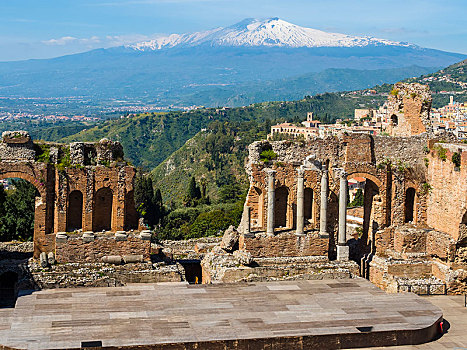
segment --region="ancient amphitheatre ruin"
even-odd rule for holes
[[[123,286],[117,297],[134,295],[138,310],[137,322],[145,322],[141,314],[155,297],[170,303],[159,294],[138,289],[130,283],[150,283],[192,281],[193,275],[205,286],[164,286],[165,293],[178,293],[196,303],[207,299],[221,308],[244,310],[238,324],[228,323],[238,334],[237,338],[221,327],[225,319],[218,319],[212,327],[219,336],[179,337],[173,329],[179,327],[187,334],[197,334],[194,323],[203,321],[195,318],[188,325],[152,324],[171,331],[161,340],[147,335],[141,336],[148,349],[190,348],[264,348],[264,344],[278,348],[286,348],[284,337],[297,348],[330,342],[329,348],[415,344],[431,340],[438,331],[442,316],[440,310],[420,301],[412,294],[385,294],[363,279],[368,280],[381,289],[391,293],[410,292],[429,295],[462,294],[467,292],[467,145],[448,134],[433,134],[428,117],[432,98],[427,87],[417,84],[396,84],[398,94],[390,96],[388,102],[392,117],[388,136],[352,134],[300,142],[290,141],[259,141],[250,145],[246,168],[250,184],[240,225],[226,231],[222,240],[154,244],[150,233],[139,224],[133,198],[135,169],[125,163],[121,144],[107,140],[96,143],[75,143],[68,145],[34,143],[25,132],[4,133],[0,149],[0,178],[22,178],[34,184],[40,195],[36,200],[34,240],[34,259],[17,264],[11,259],[0,263],[0,274],[15,273],[14,290],[42,288],[42,298],[62,298],[66,302],[73,302],[71,293],[46,289],[61,287],[94,287]],[[322,318],[322,322],[329,322],[334,332],[310,332],[317,321],[313,319],[300,320],[298,305],[305,303],[310,310],[318,306],[296,299],[291,291],[300,290],[303,298],[310,293],[316,296],[319,307],[326,308],[320,301],[336,295],[333,288],[347,303],[337,305],[330,319]],[[352,298],[352,292],[381,299],[381,303],[404,304],[406,309],[397,311],[367,303],[377,317],[365,319],[355,328],[352,317],[335,323]],[[347,214],[347,181],[355,177],[365,178],[362,232],[354,232],[349,228]],[[9,327],[0,324],[0,344],[14,348],[28,342],[9,335]],[[286,332],[289,323],[277,315],[285,310],[298,312],[288,316],[299,321],[291,333]],[[278,328],[272,327],[260,306],[262,302],[276,312]],[[263,162],[260,153],[271,148],[277,155],[275,162]],[[25,310],[30,304],[40,310],[40,302],[28,299],[34,295],[19,298]],[[237,301],[249,298],[257,303],[257,313],[248,313],[248,306]],[[257,297],[272,292],[278,308]],[[117,346],[101,334],[101,345]],[[235,291],[227,288],[231,282],[243,282]],[[225,306],[225,294],[232,294],[229,306]],[[34,328],[28,328],[36,339],[42,339]],[[44,152],[48,154],[47,163],[37,157]],[[118,301],[119,308],[129,308],[123,299]],[[50,336],[44,344],[61,340]],[[136,344],[132,341],[118,345],[130,347]],[[358,307],[346,312],[358,313]],[[72,323],[61,325],[74,329]],[[283,309],[279,301],[287,300]],[[74,348],[65,341],[63,347]],[[267,280],[273,285],[262,285]],[[13,311],[7,317],[14,319]]]

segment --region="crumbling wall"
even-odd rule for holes
[[[388,113],[391,119],[389,130],[391,136],[410,136],[419,135],[426,132],[431,133],[432,129],[429,117],[429,113],[431,108],[432,98],[428,86],[415,83],[396,83],[387,100]]]
[[[467,145],[457,144],[436,143],[433,147],[427,157],[428,161],[428,172],[426,190],[428,192],[427,207],[427,224],[434,229],[448,233],[456,241],[459,237],[459,226],[463,216],[467,211]],[[460,156],[460,168],[453,163],[452,157],[455,152]]]

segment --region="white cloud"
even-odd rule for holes
[[[41,43],[50,46],[56,46],[65,48],[68,47],[77,49],[79,48],[86,49],[105,48],[125,45],[148,40],[154,39],[161,36],[162,34],[145,35],[141,34],[128,34],[126,35],[110,35],[103,37],[93,36],[86,38],[79,38],[71,36],[67,36],[41,41]]]

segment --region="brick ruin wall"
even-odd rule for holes
[[[3,133],[0,145],[0,179],[19,178],[29,181],[36,187],[40,195],[36,200],[34,231],[34,257],[38,258],[41,252],[55,252],[55,234],[68,231],[113,231],[138,229],[138,216],[134,205],[133,190],[136,169],[125,164],[122,144],[104,139],[96,143],[84,143],[78,142],[67,145],[55,143],[34,143],[26,131],[8,131]]]
[[[55,253],[57,262],[62,263],[76,263],[83,262],[87,263],[102,262],[104,257],[120,257],[123,262],[129,259],[133,262],[137,262],[150,261],[151,245],[150,240],[141,239],[137,234],[130,234],[119,237],[111,234],[97,234],[89,238],[79,234],[68,234],[67,239],[57,240]]]

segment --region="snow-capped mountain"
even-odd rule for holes
[[[177,47],[191,47],[200,45],[240,47],[256,47],[260,46],[269,47],[284,47],[293,48],[306,47],[310,48],[317,47],[354,47],[377,46],[388,45],[409,47],[413,45],[407,43],[397,42],[371,37],[360,37],[336,33],[330,33],[315,29],[298,26],[277,18],[271,18],[263,20],[249,18],[226,28],[217,28],[209,31],[181,34],[173,34],[148,41],[142,42],[126,46],[136,50],[145,51],[158,50]]]

